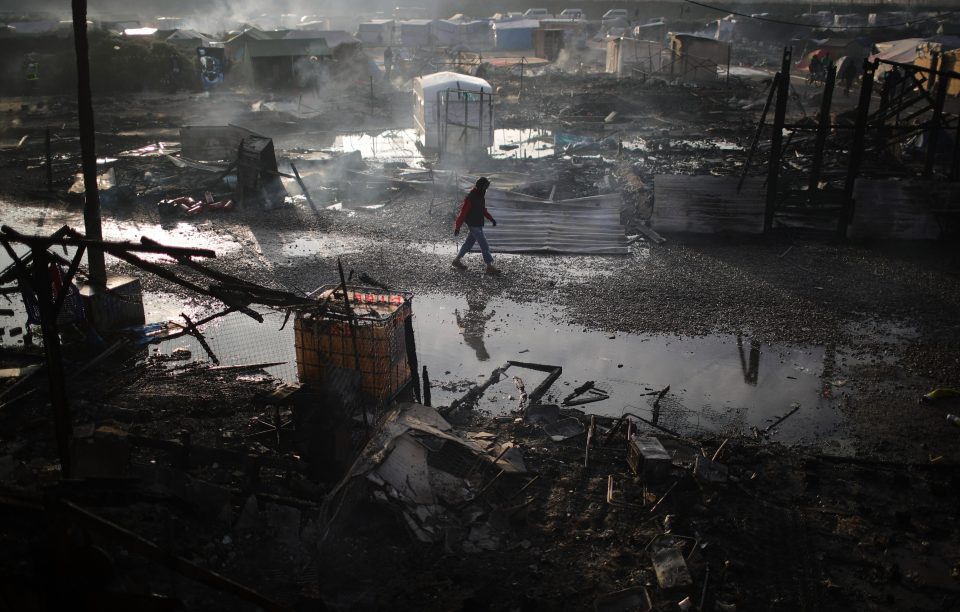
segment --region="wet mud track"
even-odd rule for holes
[[[565,381],[574,386],[595,376],[615,390],[613,400],[588,408],[616,414],[638,404],[647,409],[645,389],[674,385],[674,422],[690,430],[743,431],[766,425],[796,402],[804,406],[795,423],[785,422],[785,439],[837,451],[921,458],[958,455],[941,408],[917,405],[917,397],[957,372],[956,353],[950,342],[957,332],[958,283],[954,273],[955,255],[939,245],[879,247],[784,237],[737,242],[672,237],[664,246],[638,241],[626,257],[498,254],[499,277],[484,276],[478,257],[468,256],[468,271],[449,267],[457,246],[450,232],[455,202],[431,203],[417,190],[403,190],[376,210],[314,212],[304,204],[190,221],[162,222],[147,210],[108,212],[104,234],[111,239],[137,239],[143,234],[167,244],[198,244],[217,251],[216,268],[262,283],[304,293],[338,281],[336,266],[340,257],[347,272],[425,296],[415,302],[415,318],[436,351],[422,358],[442,386],[477,380],[505,360],[524,358],[565,364]],[[54,203],[7,208],[11,225],[25,231],[49,231],[63,223],[82,226],[79,212]],[[479,330],[466,331],[451,311],[469,314],[481,302],[481,316],[498,313]],[[144,289],[154,296],[182,294],[163,280],[146,275]],[[736,389],[756,389],[758,383],[749,380],[752,354],[758,355],[761,394],[745,398]],[[497,347],[492,356],[480,361],[468,335]],[[683,387],[692,375],[685,362],[718,374],[695,376],[694,392]],[[196,311],[212,312],[213,306],[191,296]],[[277,354],[285,354],[284,334],[276,340]],[[154,312],[157,318],[177,318],[178,312]],[[592,363],[608,364],[612,371],[598,371]],[[134,272],[114,262],[116,272]],[[542,321],[548,333],[534,331]],[[793,351],[808,354],[796,360]],[[293,378],[289,367],[282,378]]]

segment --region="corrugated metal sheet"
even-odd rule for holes
[[[849,232],[850,237],[863,238],[938,239],[942,230],[937,217],[937,213],[949,213],[955,216],[960,210],[960,184],[929,181],[898,181],[867,179],[857,179],[854,192],[855,205],[854,216]]]
[[[763,232],[765,196],[764,179],[759,177],[745,179],[741,193],[737,193],[738,177],[655,175],[654,180],[654,202],[651,226],[658,232],[718,233],[723,232],[758,234]]]
[[[624,255],[628,250],[624,227],[620,224],[620,213],[623,203],[619,193],[556,201],[550,201],[513,192],[489,189],[486,194],[487,208],[498,221],[498,227],[486,226],[484,232],[493,251],[513,253],[526,252],[543,252]]]

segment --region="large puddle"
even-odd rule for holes
[[[586,412],[617,417],[629,411],[680,433],[736,433],[765,428],[799,404],[799,409],[777,427],[777,439],[786,442],[840,441],[841,417],[835,407],[845,381],[837,379],[832,366],[840,358],[825,348],[762,344],[747,337],[726,336],[684,337],[657,335],[609,334],[565,325],[563,309],[471,296],[424,294],[414,297],[414,318],[419,361],[430,370],[434,405],[445,405],[462,396],[471,384],[484,381],[494,369],[510,360],[561,366],[564,372],[549,392],[558,402],[584,382],[591,381],[610,398],[580,406]],[[223,365],[284,362],[267,368],[268,374],[295,383],[296,373],[292,320],[281,330],[283,314],[268,312],[262,325],[237,312],[204,327],[209,344]],[[505,379],[490,388],[479,405],[482,410],[499,415],[517,408],[518,394],[512,376],[521,377],[529,393],[546,375],[526,368],[512,368]],[[147,320],[177,319],[180,312],[193,306],[163,297],[151,300]],[[207,360],[204,350],[194,338],[186,337],[160,344],[159,351],[168,354],[181,347],[189,349],[193,360]],[[669,385],[670,390],[652,411],[657,391]]]
[[[648,146],[648,135],[632,132],[612,132],[606,135],[578,136],[564,132],[556,134],[551,130],[540,128],[499,128],[494,130],[494,144],[489,150],[490,157],[502,159],[537,159],[552,156],[559,151],[574,153],[596,153],[605,149],[614,149],[621,143],[625,149],[644,151],[721,151],[726,152],[742,150],[742,146],[736,143],[720,139],[693,138],[687,139],[669,139],[665,142],[659,142],[656,147]],[[375,133],[362,132],[340,134],[335,137],[331,149],[339,151],[359,151],[365,159],[388,163],[404,162],[411,166],[421,166],[425,158],[417,146],[417,133],[415,129],[393,129]]]

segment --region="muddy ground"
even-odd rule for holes
[[[338,256],[348,271],[418,294],[464,295],[523,306],[550,305],[550,324],[572,345],[589,333],[677,339],[723,335],[823,350],[815,382],[837,424],[823,440],[811,434],[798,446],[779,445],[775,434],[758,436],[747,427],[703,434],[681,422],[673,477],[647,490],[627,471],[623,441],[611,442],[588,468],[582,467],[583,437],[557,445],[524,423],[495,424],[482,413],[459,419],[470,430],[484,429],[524,447],[528,467],[542,477],[522,497],[526,505],[500,523],[501,545],[477,554],[414,544],[383,508],[361,506],[354,524],[316,552],[323,489],[304,477],[268,473],[253,484],[247,473],[224,465],[191,468],[189,478],[216,484],[220,489],[186,502],[168,482],[162,504],[133,491],[105,504],[97,492],[81,488],[76,496],[116,522],[287,604],[344,609],[589,609],[598,596],[633,586],[649,586],[658,609],[672,609],[687,595],[698,606],[704,584],[712,609],[949,609],[957,605],[957,430],[943,419],[956,406],[918,403],[920,395],[960,377],[958,256],[953,243],[850,243],[810,231],[785,229],[763,238],[669,236],[660,246],[638,236],[627,256],[501,255],[501,277],[485,276],[476,260],[465,273],[449,267],[457,245],[451,230],[462,193],[393,183],[373,187],[361,180],[341,180],[315,192],[316,210],[298,196],[276,210],[245,209],[195,218],[162,219],[154,205],[160,197],[197,191],[210,174],[177,170],[164,157],[125,157],[119,153],[178,138],[179,125],[229,120],[274,137],[281,161],[330,145],[332,132],[410,128],[406,95],[384,89],[367,109],[332,95],[311,116],[247,110],[262,96],[233,94],[98,100],[98,156],[113,158],[120,178],[141,196],[104,206],[105,236],[131,240],[145,234],[166,243],[213,247],[218,269],[270,286],[302,293],[335,281]],[[736,82],[732,88],[704,91],[658,82],[628,84],[603,77],[529,77],[520,102],[518,79],[502,76],[507,101],[497,110],[505,128],[554,128],[573,124],[583,132],[603,134],[607,128],[588,117],[627,116],[642,144],[536,160],[492,159],[460,163],[459,173],[517,172],[553,180],[563,196],[581,194],[607,175],[624,192],[627,234],[650,215],[653,175],[660,173],[740,173],[759,111],[742,107],[766,95],[764,80]],[[244,438],[257,430],[251,418],[266,415],[253,399],[273,387],[269,377],[197,374],[195,379],[175,377],[141,353],[102,372],[78,390],[78,425],[111,425],[135,435],[169,439],[189,430],[194,443],[271,454],[270,441]],[[64,224],[83,228],[79,203],[63,195],[78,164],[69,100],[12,100],[3,116],[3,143],[31,134],[24,146],[0,152],[0,217],[24,233],[49,233]],[[3,412],[8,481],[39,503],[41,487],[55,480],[55,452],[42,402],[35,399]],[[699,540],[689,559],[695,586],[674,591],[659,590],[643,551],[670,513],[672,532]],[[121,549],[107,548],[120,568],[114,586],[176,595],[192,609],[235,608],[167,573],[155,574]],[[11,514],[22,530],[5,531],[5,539],[25,556],[6,573],[34,586],[48,558],[33,550],[44,534],[24,540],[25,529],[43,529],[36,516],[25,510]],[[216,305],[108,258],[111,272],[141,275],[145,294],[179,302],[193,314],[214,312]],[[690,464],[701,447],[710,454],[729,436],[724,458],[736,481],[705,486],[690,477]],[[465,390],[477,373],[426,359],[436,385]],[[45,194],[41,129],[55,125],[55,194]],[[254,491],[295,499],[300,531],[290,529],[290,507],[261,497],[255,520],[245,510]],[[564,378],[551,395],[556,400],[586,378],[566,355]],[[168,456],[140,449],[133,458],[147,470],[176,465]],[[523,337],[525,327],[501,316],[496,333]],[[143,173],[176,177],[169,186],[152,192]],[[607,478],[611,473],[626,506],[606,502]],[[653,514],[649,510],[673,482],[679,483]],[[617,403],[649,406],[648,398],[616,398]],[[371,173],[384,172],[382,160],[367,158]],[[415,318],[429,322],[433,313],[414,307]],[[390,165],[433,163],[416,157]]]

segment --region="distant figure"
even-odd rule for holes
[[[316,56],[310,56],[309,63],[308,85],[313,91],[315,97],[319,98],[320,96],[321,83],[323,79],[323,67],[318,57]]]
[[[24,73],[26,84],[27,93],[31,94],[35,93],[38,87],[38,83],[40,78],[39,73],[39,63],[38,56],[34,53],[28,53],[24,60]]]
[[[838,76],[844,84],[844,95],[849,96],[852,85],[857,76],[858,71],[854,62],[851,58],[846,58],[841,68],[841,72]]]
[[[808,83],[813,84],[820,80],[820,74],[823,67],[818,55],[814,55],[810,61],[809,66],[809,70]]]
[[[385,73],[387,79],[390,79],[393,61],[393,53],[392,48],[389,46],[385,49],[383,57]]]
[[[484,218],[489,219],[495,228],[497,223],[487,210],[485,204],[485,193],[491,182],[486,177],[480,177],[477,181],[475,186],[465,198],[455,223],[454,236],[459,235],[461,226],[465,221],[470,232],[452,263],[455,268],[463,269],[467,268],[460,259],[469,252],[475,243],[480,245],[481,253],[486,266],[486,274],[500,274],[499,270],[493,266],[493,258],[490,252],[488,244],[483,232]]]
[[[896,98],[899,94],[900,87],[903,82],[903,78],[899,66],[893,66],[892,69],[887,72],[884,78],[884,83],[886,86],[886,91],[889,98]]]

